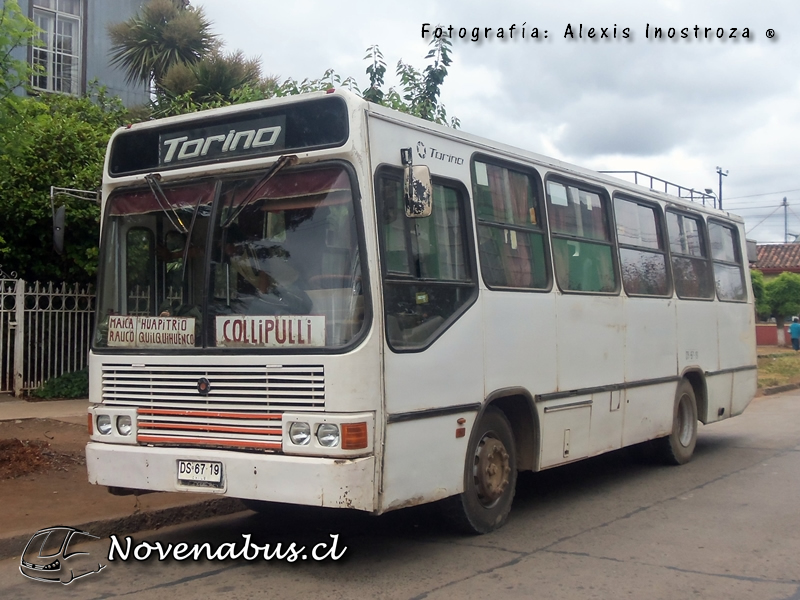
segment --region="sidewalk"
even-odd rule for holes
[[[102,486],[88,484],[83,450],[88,439],[87,416],[88,400],[71,400],[32,402],[22,401],[6,395],[0,395],[0,439],[38,440],[49,444],[49,450],[60,459],[53,468],[11,479],[0,479],[0,559],[12,556],[19,556],[30,537],[39,529],[59,525],[72,526],[101,537],[114,533],[120,535],[245,510],[238,500],[213,494],[166,493],[162,492],[132,496],[113,496]]]
[[[88,399],[52,401],[30,402],[17,399],[11,396],[0,394],[0,421],[36,418],[45,418],[56,419],[86,426]]]

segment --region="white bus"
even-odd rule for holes
[[[366,102],[347,91],[334,90],[141,123],[116,131],[110,142],[104,174],[98,317],[91,353],[88,464],[90,482],[115,489],[208,492],[244,499],[257,508],[277,503],[349,508],[376,514],[440,500],[455,523],[467,531],[486,532],[503,525],[511,508],[518,471],[539,471],[649,440],[667,460],[679,464],[691,459],[699,426],[742,413],[757,387],[753,298],[745,266],[745,239],[741,218],[568,164],[449,129]]]

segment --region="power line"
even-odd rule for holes
[[[800,220],[800,216],[797,215],[791,208],[787,206],[788,207],[788,211],[798,219],[799,222]]]
[[[751,210],[763,210],[771,208],[775,208],[775,205],[771,205],[767,206],[756,206],[736,208],[731,209],[733,212],[734,210],[737,212]],[[777,205],[778,208],[782,206],[783,205]]]
[[[774,218],[772,219],[782,218],[781,215],[770,213],[770,214],[763,215],[765,214],[752,215],[745,218],[746,222],[761,218]]]
[[[751,233],[754,229],[761,225],[764,221],[775,213],[782,206],[778,205],[780,206],[776,207],[774,211],[768,215],[757,224],[746,231],[746,235],[747,234]]]
[[[758,194],[728,198],[727,201],[733,200],[749,198],[769,195],[774,194],[790,193],[791,192],[800,191],[800,188],[796,189],[788,190],[781,191],[769,192]]]

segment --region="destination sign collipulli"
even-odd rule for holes
[[[321,347],[325,345],[325,316],[248,316],[226,315],[216,317],[216,343],[218,347],[254,348],[259,347]]]

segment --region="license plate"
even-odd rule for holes
[[[179,460],[177,465],[179,481],[200,482],[218,484],[222,483],[223,470],[221,462],[201,461]]]

